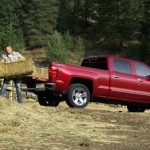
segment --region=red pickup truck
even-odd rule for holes
[[[127,105],[128,111],[133,112],[144,112],[145,110],[150,108],[150,68],[145,64],[141,62],[134,60],[110,56],[106,57],[96,56],[91,56],[86,58],[82,60],[81,66],[74,65],[62,64],[55,62],[51,62],[49,69],[49,78],[45,85],[45,90],[42,94],[38,94],[38,97],[40,104],[45,104],[49,105],[52,99],[58,102],[58,98],[52,96],[59,95],[59,100],[64,99],[64,95],[68,105],[71,107],[83,108],[92,100],[97,100],[105,102],[112,101],[117,102],[121,104]]]

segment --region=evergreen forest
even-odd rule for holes
[[[86,45],[90,43],[96,45],[94,44],[98,44],[102,46],[107,49],[110,49],[112,54],[117,52],[122,54],[125,57],[141,60],[145,62],[150,63],[150,0],[1,0],[0,5],[0,49],[3,50],[6,44],[10,44],[17,50],[22,49],[26,49],[30,50],[38,48],[44,48],[48,49],[47,53],[53,49],[54,49],[53,55],[56,55],[55,51],[58,53],[62,53],[67,56],[62,49],[68,49],[79,52],[86,50]],[[57,56],[50,59],[56,59],[61,56]],[[64,60],[63,55],[61,60]],[[92,51],[92,45],[91,48]]]

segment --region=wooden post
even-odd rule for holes
[[[10,84],[10,96],[9,94],[10,98],[9,98],[12,102],[13,98],[13,81],[11,79]]]

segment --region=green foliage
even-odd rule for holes
[[[149,59],[150,53],[148,53],[147,48],[146,50],[143,46],[143,44],[131,44],[126,50],[125,56],[128,58],[137,59],[135,60],[140,60],[146,63],[149,63]]]
[[[61,0],[59,7],[59,13],[57,23],[57,30],[63,33],[64,32],[68,30],[71,26],[72,22],[71,21],[71,16],[72,12],[70,4],[71,3],[67,0]]]
[[[126,50],[126,54],[125,54],[127,58],[130,58],[140,60],[141,58],[139,57],[143,55],[140,54],[142,54],[141,45],[137,45],[131,44]]]
[[[95,18],[98,22],[97,23],[97,33],[99,37],[104,37],[106,41],[113,43],[117,45],[121,45],[125,40],[130,40],[134,32],[138,31],[140,27],[139,17],[140,15],[140,4],[135,0],[131,2],[131,0],[112,0],[111,2],[108,0],[102,0],[100,1],[96,1],[96,4],[100,7],[97,7],[97,15],[96,13]]]
[[[0,47],[3,48],[4,48],[5,45],[11,44],[15,49],[15,50],[19,50],[23,48],[24,46],[24,41],[21,27],[20,26],[19,15],[18,11],[19,12],[22,1],[20,0],[13,0],[15,1],[7,0],[2,0],[0,6],[0,17],[1,15],[0,22]]]
[[[132,45],[127,48],[126,52],[126,56],[130,57],[131,58],[135,58],[143,61],[144,62],[150,63],[150,58],[149,60],[150,56],[150,1],[148,0],[144,0],[143,5],[143,18],[141,20],[141,38],[139,39],[141,42],[141,44],[139,45]]]
[[[59,0],[44,0],[44,2],[40,0],[24,0],[24,4],[22,7],[23,12],[22,16],[23,18],[22,22],[24,34],[25,38],[26,46],[32,48],[46,46],[48,42],[50,39],[51,34],[52,34],[56,27],[57,22],[58,12]]]
[[[144,5],[144,11],[142,28],[142,35],[143,33],[142,41],[143,45],[142,46],[145,51],[145,56],[144,54],[145,60],[149,61],[150,64],[150,58],[149,60],[150,56],[150,2],[149,0],[145,0]]]
[[[85,48],[84,43],[82,38],[79,38],[75,39],[75,41],[74,50],[76,54],[76,57],[77,63],[81,63],[82,60],[84,56],[84,50]]]
[[[47,56],[46,54],[47,58],[47,61],[57,61],[64,62],[64,64],[67,60],[68,54],[68,52],[66,48],[66,44],[65,44],[63,36],[57,32],[55,32],[51,37],[51,38],[48,49],[47,50]]]
[[[71,31],[69,32],[74,33],[78,32],[79,29],[84,26],[85,28],[84,24],[87,22],[87,18],[89,14],[88,8],[84,6],[87,4],[85,1],[86,0],[61,0],[61,2],[59,8],[59,16],[57,22],[58,20],[57,25],[57,29],[58,31],[64,33],[62,32]],[[89,1],[88,4],[91,4],[89,3],[91,0],[87,0]],[[90,5],[86,5],[88,6]]]
[[[122,49],[124,43],[129,42],[135,40],[143,44],[139,47],[136,45],[129,46],[126,52],[127,56],[132,57],[136,57],[145,61],[149,61],[150,51],[150,1],[148,0],[79,0],[12,0],[1,0],[0,7],[0,48],[2,49],[5,44],[11,44],[15,50],[19,50],[25,47],[28,48],[44,47],[48,46],[50,50],[55,49],[52,53],[56,53],[53,60],[61,59],[59,60],[67,63],[67,58],[65,59],[61,58],[61,54],[62,51],[65,57],[69,56],[77,50],[82,49],[83,51],[83,41],[75,38],[75,37],[80,35],[88,39],[95,41],[88,45],[93,45],[94,42],[97,44],[101,43],[108,48],[110,47],[111,52],[115,50],[118,54]],[[54,32],[56,30],[62,34]],[[85,52],[79,51],[80,54]],[[139,49],[139,53],[138,50],[135,49]],[[56,56],[59,54],[60,56]]]
[[[79,63],[79,62],[83,56],[84,50],[84,44],[82,39],[78,38],[74,39],[68,32],[63,34],[59,33],[56,30],[55,32],[51,37],[51,39],[49,45],[47,49],[47,55],[46,53],[47,58],[45,59],[49,62],[50,61],[57,61],[63,63],[69,63],[70,57],[70,52],[73,53],[75,53],[75,57],[77,58],[72,58],[77,60],[76,64],[77,63]]]

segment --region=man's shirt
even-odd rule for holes
[[[25,58],[18,52],[14,52],[11,54],[4,54],[3,53],[1,62],[15,62],[19,61],[20,58]]]

